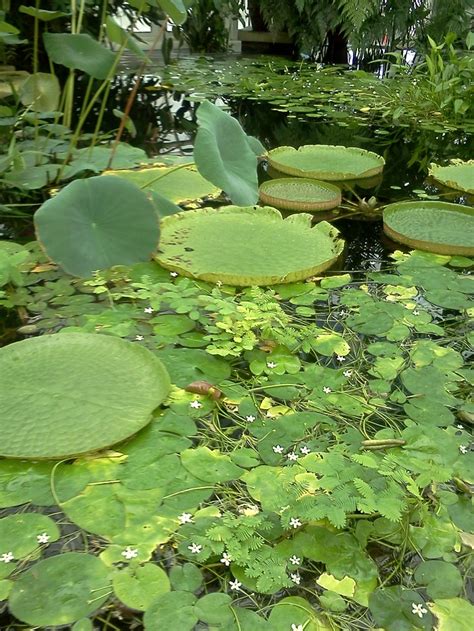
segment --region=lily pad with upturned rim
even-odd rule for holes
[[[156,260],[164,267],[186,276],[213,282],[222,282],[234,286],[268,285],[305,279],[330,267],[342,252],[343,242],[338,236],[338,231],[328,223],[322,222],[311,229],[311,215],[303,213],[293,215],[284,220],[280,212],[272,207],[246,207],[228,206],[218,209],[207,208],[189,211],[164,218],[162,222],[162,236]]]
[[[474,256],[474,209],[462,205],[436,201],[415,201],[413,202],[402,202],[391,204],[385,207],[383,214],[384,230],[387,235],[396,241],[417,249],[445,255],[455,255]]]
[[[267,158],[270,166],[283,173],[298,177],[314,178],[326,181],[338,181],[351,180],[372,177],[382,172],[385,162],[383,158],[377,154],[357,147],[347,147],[335,145],[305,145],[297,149],[293,147],[285,146],[278,147],[268,152]]]
[[[337,186],[321,181],[313,179],[292,177],[266,181],[260,185],[259,192],[260,201],[264,203],[284,210],[307,211],[329,210],[338,206],[341,202],[341,191]]]
[[[474,195],[474,160],[465,161],[455,160],[451,164],[444,166],[433,164],[430,165],[429,174],[433,179],[449,188],[469,193]]]
[[[106,448],[134,434],[150,421],[152,413],[166,397],[170,386],[168,374],[161,362],[149,351],[141,346],[110,336],[80,333],[41,336],[14,343],[0,350],[0,430],[1,436],[0,455],[11,458],[60,459]]]

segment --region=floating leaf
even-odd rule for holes
[[[329,181],[340,181],[371,177],[382,172],[385,162],[383,158],[377,154],[360,148],[331,145],[304,145],[297,149],[287,146],[278,147],[268,152],[268,160],[270,165],[282,173],[299,177],[306,177]]]
[[[0,407],[2,411],[0,426],[2,440],[0,449],[1,455],[16,458],[61,458],[104,448],[125,439],[149,423],[152,411],[166,398],[169,387],[169,378],[161,362],[145,348],[117,338],[92,334],[72,333],[61,335],[49,335],[16,342],[0,350],[0,368],[1,378]]]
[[[245,470],[234,464],[229,456],[222,454],[217,450],[211,450],[205,446],[186,450],[181,453],[181,460],[184,467],[195,476],[203,481],[217,483],[223,482],[239,478]]]
[[[174,590],[192,592],[197,591],[203,582],[203,576],[201,571],[193,563],[186,563],[183,565],[176,565],[172,567],[169,577]]]
[[[437,599],[434,604],[430,605],[430,609],[435,615],[437,619],[437,631],[472,631],[472,622],[474,614],[474,606],[466,600],[459,598],[451,598],[449,599]]]
[[[88,615],[96,610],[108,599],[110,591],[110,581],[109,570],[98,558],[91,555],[79,553],[65,553],[39,562],[25,572],[15,581],[9,597],[9,608],[13,615],[29,625],[41,627],[70,624]]]
[[[189,211],[164,218],[162,222],[162,234],[159,251],[156,258],[164,267],[192,277],[213,282],[219,281],[233,285],[262,285],[302,280],[331,266],[343,249],[343,243],[338,237],[338,231],[324,221],[311,229],[311,216],[303,213],[284,219],[277,210],[269,207],[255,208],[242,208],[234,206],[227,206],[217,210],[209,208]]]
[[[230,624],[234,619],[231,607],[232,601],[231,597],[227,594],[218,592],[208,594],[199,599],[195,606],[194,610],[199,619],[200,620],[210,625],[217,624],[220,626]]]
[[[49,463],[32,463],[24,461],[2,459],[0,462],[0,507],[7,507],[30,503],[40,506],[48,506],[54,504],[54,499],[51,492],[50,484],[51,472],[53,464]]]
[[[35,112],[52,112],[58,108],[60,96],[60,85],[56,75],[38,72],[29,76],[21,85],[20,94],[20,100],[22,104],[28,107]]]
[[[106,48],[87,34],[53,33],[45,32],[43,35],[44,44],[49,57],[52,62],[65,66],[71,69],[78,69],[83,71],[96,79],[105,79],[110,76],[116,62],[117,56],[114,52]]]
[[[212,384],[215,384],[230,377],[230,366],[226,361],[210,355],[203,350],[197,349],[170,348],[158,351],[157,355],[167,367],[173,383],[184,389],[191,382],[204,379]]]
[[[474,192],[474,160],[465,161],[457,160],[446,166],[440,166],[435,164],[431,164],[429,170],[429,175],[446,186],[453,189],[473,194]]]
[[[120,264],[127,265],[148,260],[157,246],[159,234],[159,222],[153,206],[144,193],[131,183],[115,177],[94,177],[72,182],[53,198],[45,202],[36,212],[34,218],[38,238],[48,255],[69,273],[78,276],[90,276],[96,270]]]
[[[458,204],[436,201],[418,201],[414,202],[401,202],[387,205],[383,211],[384,231],[390,238],[414,248],[440,254],[453,254],[469,256],[474,255],[474,209]]]
[[[46,534],[51,542],[58,540],[60,535],[59,529],[55,522],[48,516],[36,513],[21,513],[9,515],[0,520],[0,535],[1,549],[11,551],[15,559],[22,559],[30,554],[37,549],[40,545],[37,538],[39,535]]]
[[[369,597],[369,608],[374,618],[377,625],[388,631],[412,631],[414,627],[423,629],[429,631],[433,628],[433,616],[429,613],[428,608],[423,600],[416,591],[406,589],[401,586],[394,586],[385,588],[378,589]],[[413,612],[413,606],[420,606],[426,612],[420,617]]]
[[[170,591],[170,583],[166,572],[161,568],[151,563],[145,563],[144,565],[136,567],[129,567],[117,573],[113,576],[113,586],[115,594],[119,600],[125,604],[129,608],[141,611],[146,610],[156,598],[162,594]]]
[[[259,190],[259,198],[262,203],[281,209],[311,212],[319,210],[327,210],[337,207],[341,202],[341,191],[337,186],[324,182],[312,179],[298,178],[280,178],[282,179],[269,180],[261,184]]]
[[[272,631],[288,631],[294,627],[301,625],[305,631],[329,631],[333,627],[315,612],[307,600],[297,596],[293,596],[280,599],[272,608],[269,617],[269,623]]]
[[[205,178],[218,186],[227,193],[233,203],[242,206],[254,204],[258,201],[257,157],[238,121],[218,107],[208,101],[204,101],[199,107],[196,113],[198,124],[198,132],[196,136],[194,148],[194,159],[200,172]]]
[[[192,593],[181,591],[173,591],[156,598],[145,612],[144,619],[144,626],[146,631],[162,631],[165,629],[179,629],[179,631],[192,631],[198,621],[194,608],[196,598]]]
[[[453,564],[442,561],[434,560],[430,561],[424,561],[417,566],[414,577],[418,584],[426,586],[427,594],[431,599],[446,598],[452,598],[459,595],[463,587],[463,579],[458,569]]]

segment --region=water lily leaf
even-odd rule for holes
[[[170,629],[175,628],[181,631],[192,631],[198,621],[194,608],[197,599],[192,593],[181,591],[173,591],[157,597],[145,612],[144,619],[144,626],[146,631],[163,631],[163,629]]]
[[[441,561],[434,560],[430,561],[424,561],[417,566],[414,577],[418,584],[426,586],[427,593],[431,599],[446,598],[452,598],[460,594],[463,587],[463,580],[461,574],[455,565]]]
[[[88,615],[99,608],[109,598],[110,588],[109,570],[98,558],[91,555],[79,553],[65,553],[39,562],[22,574],[15,582],[9,597],[9,608],[13,615],[29,625],[41,627],[70,624]]]
[[[328,210],[339,206],[341,202],[341,190],[336,186],[325,182],[312,179],[298,178],[281,178],[273,180],[269,180],[261,184],[259,190],[259,199],[263,204],[286,210],[291,210],[309,212],[321,210]]]
[[[296,596],[282,598],[272,607],[268,621],[273,631],[287,631],[292,628],[292,625],[296,626],[301,625],[305,631],[330,631],[331,625],[322,618],[311,606],[308,601],[303,598]]]
[[[369,608],[374,618],[377,625],[382,627],[388,631],[412,631],[414,627],[424,629],[428,631],[432,629],[434,620],[423,600],[416,591],[406,589],[400,586],[395,586],[376,590],[369,598]],[[420,617],[412,611],[414,606],[420,606],[425,613]]]
[[[107,171],[106,175],[115,175],[130,181],[146,192],[161,196],[172,202],[180,204],[199,201],[205,198],[216,197],[222,190],[207,180],[196,170],[196,166],[192,163],[175,166],[153,165],[128,171],[115,164],[119,171]],[[160,201],[156,196],[157,206],[160,212]],[[160,213],[160,215],[165,216],[172,213]]]
[[[22,5],[18,8],[20,12],[28,15],[37,19],[41,21],[47,22],[56,19],[60,17],[65,17],[71,14],[60,11],[55,11],[40,9],[34,7]]]
[[[71,631],[93,631],[93,624],[90,618],[84,618],[80,620],[79,620],[71,627]]]
[[[91,171],[95,173],[100,173],[107,169],[112,153],[112,146],[102,146],[87,147],[74,151],[72,158],[64,169],[62,179],[69,179],[84,171]],[[147,161],[147,155],[144,150],[130,145],[124,142],[120,142],[117,146],[114,151],[112,163],[113,168],[125,170]],[[105,175],[114,174],[117,171],[107,171]],[[65,159],[68,154],[64,153],[58,157]]]
[[[356,585],[355,581],[347,576],[340,580],[336,579],[333,575],[326,573],[322,573],[316,581],[320,586],[326,589],[347,597],[353,597]]]
[[[0,352],[0,368],[2,388],[0,396],[2,442],[0,451],[3,456],[19,458],[61,458],[104,448],[125,439],[146,425],[150,420],[152,411],[166,398],[169,388],[169,376],[160,361],[147,349],[115,337],[90,334],[72,333],[61,335],[51,335],[27,339],[4,347]]]
[[[299,177],[315,178],[326,181],[340,181],[370,177],[382,172],[385,162],[383,158],[377,154],[360,148],[331,145],[305,145],[296,149],[292,147],[282,146],[268,152],[268,160],[270,165],[282,173]]]
[[[40,506],[49,506],[55,503],[54,499],[51,492],[50,481],[53,463],[35,463],[23,461],[2,459],[0,462],[0,507],[7,507],[30,503]]]
[[[171,584],[174,590],[180,591],[193,592],[199,589],[203,581],[203,576],[198,567],[192,563],[186,563],[183,565],[176,565],[172,567],[169,576]]]
[[[430,604],[430,609],[435,615],[437,619],[437,629],[440,631],[470,631],[472,625],[472,621],[474,613],[474,606],[464,599],[460,598],[451,598],[447,599],[437,599],[434,604]]]
[[[436,289],[426,291],[425,298],[430,302],[436,305],[447,309],[460,310],[469,309],[474,306],[474,301],[466,296],[466,295],[453,289],[450,290]]]
[[[115,596],[128,607],[135,610],[144,611],[150,606],[154,599],[162,594],[170,591],[170,583],[166,571],[150,562],[143,565],[135,567],[128,567],[115,574],[112,580]]]
[[[199,599],[194,608],[195,613],[200,620],[210,625],[214,624],[225,625],[233,621],[233,614],[230,606],[232,603],[232,599],[228,594],[222,593],[210,593]]]
[[[227,206],[217,210],[209,208],[189,211],[164,218],[162,222],[162,233],[159,250],[156,258],[161,265],[184,275],[212,282],[220,281],[227,284],[241,286],[274,284],[304,279],[331,266],[342,251],[343,243],[338,237],[338,232],[324,221],[312,229],[310,215],[300,213],[284,220],[277,210],[269,207],[255,208],[242,208],[234,206]]]
[[[215,184],[225,191],[233,203],[242,206],[255,204],[258,199],[257,164],[257,158],[239,122],[221,109],[208,101],[204,101],[199,107],[196,113],[198,124],[198,132],[196,136],[194,148],[194,159],[200,172],[206,179]]]
[[[78,69],[83,71],[96,79],[105,79],[111,75],[117,58],[116,54],[103,46],[89,35],[84,34],[54,33],[44,32],[43,39],[46,50],[49,57],[52,62],[65,66],[71,69]]]
[[[58,108],[61,88],[58,79],[56,75],[38,72],[29,76],[22,84],[20,90],[20,100],[23,105],[28,106],[33,112],[52,112]]]
[[[172,348],[158,351],[157,355],[166,366],[173,383],[182,388],[186,387],[189,383],[204,379],[213,384],[217,384],[221,381],[229,378],[230,374],[230,367],[228,363],[223,360],[213,356],[200,349],[192,349]]]
[[[429,175],[439,182],[452,189],[469,193],[474,193],[474,160],[465,161],[457,160],[454,163],[446,166],[431,164],[429,170]]]
[[[186,450],[181,453],[181,460],[184,467],[192,474],[201,480],[208,482],[219,483],[239,478],[243,474],[245,470],[234,464],[229,456],[222,454],[217,450],[211,450],[206,447],[199,447]]]
[[[13,585],[13,581],[5,579],[6,580],[0,580],[0,602],[5,600],[7,599]]]
[[[436,253],[470,256],[474,256],[474,209],[462,205],[436,201],[417,201],[415,202],[401,202],[387,205],[383,211],[384,231],[389,237],[411,247]]]
[[[9,515],[0,520],[0,539],[2,550],[11,551],[16,560],[22,559],[30,554],[38,548],[40,544],[38,540],[38,536],[43,534],[47,535],[48,539],[47,543],[58,540],[60,536],[60,532],[58,527],[54,521],[48,516],[36,513],[20,513]]]
[[[69,273],[78,276],[91,276],[94,271],[116,265],[127,265],[148,260],[157,246],[159,234],[159,223],[153,206],[144,193],[132,184],[121,179],[112,177],[95,177],[72,182],[53,198],[45,202],[36,212],[34,218],[38,239],[49,256]]]

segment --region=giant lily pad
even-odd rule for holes
[[[135,185],[120,178],[99,176],[72,182],[53,198],[45,202],[36,212],[34,218],[38,238],[49,257],[69,273],[78,276],[90,276],[96,270],[120,264],[126,265],[148,260],[157,246],[159,234],[159,222],[153,205],[144,192],[140,191]]]
[[[238,286],[265,285],[301,280],[320,272],[333,264],[343,249],[343,241],[338,238],[338,230],[324,222],[311,229],[311,215],[300,213],[284,220],[278,210],[270,207],[245,207],[228,206],[217,210],[209,208],[189,211],[164,218],[162,222],[162,237],[156,260],[166,268],[184,275],[213,282],[219,281]]]
[[[79,553],[68,553],[43,560],[22,574],[14,584],[9,597],[9,609],[20,620],[35,627],[71,624],[97,610],[109,598],[110,588],[110,571],[98,558],[91,555]]]
[[[220,193],[220,189],[204,178],[197,170],[193,163],[175,166],[155,165],[134,170],[126,170],[108,171],[106,175],[117,175],[132,182],[145,192],[150,191],[157,193],[175,203],[181,203],[199,200],[206,197],[215,197]]]
[[[129,437],[150,422],[152,411],[167,397],[170,383],[167,372],[159,360],[145,348],[111,336],[73,333],[43,336],[16,342],[0,350],[0,432],[1,436],[0,455],[14,458],[62,458],[105,448]]]
[[[441,166],[434,164],[430,165],[429,173],[435,180],[448,187],[456,190],[474,194],[474,160],[464,161],[458,160],[454,160],[452,164],[445,166]]]
[[[474,255],[474,209],[456,204],[436,201],[416,201],[390,204],[384,208],[383,216],[385,233],[394,240],[414,248],[447,255],[461,255],[470,256]]]
[[[338,181],[351,180],[371,177],[382,172],[385,162],[383,158],[377,154],[360,148],[331,145],[305,145],[297,149],[287,146],[282,146],[268,152],[268,161],[270,166],[283,173],[294,176],[314,178],[327,181]]]
[[[259,195],[261,202],[281,209],[290,210],[308,211],[327,210],[337,207],[341,202],[341,191],[337,186],[321,181],[313,179],[299,178],[282,178],[280,179],[270,180],[262,183],[259,189]]]

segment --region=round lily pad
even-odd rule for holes
[[[311,215],[303,213],[294,215],[284,220],[277,209],[269,207],[244,207],[229,206],[219,209],[206,208],[179,213],[162,220],[162,238],[156,259],[165,268],[176,271],[182,275],[213,282],[219,281],[236,286],[263,285],[292,282],[307,278],[328,268],[333,264],[343,249],[343,241],[338,238],[338,231],[328,223],[322,222],[311,229]]]
[[[455,160],[453,163],[446,166],[442,166],[434,164],[430,164],[429,175],[434,179],[449,188],[474,194],[474,160],[465,161]]]
[[[270,166],[285,174],[301,177],[306,177],[332,181],[340,181],[372,177],[382,172],[385,162],[383,158],[377,154],[360,148],[331,145],[305,145],[297,149],[287,146],[282,146],[268,152],[268,161]]]
[[[129,437],[147,424],[153,411],[167,396],[170,384],[167,372],[159,360],[147,349],[115,337],[81,333],[49,335],[20,341],[0,349],[0,432],[1,436],[0,455],[12,458],[59,459],[105,448]]]
[[[96,556],[80,553],[68,553],[49,558],[37,563],[19,577],[15,582],[9,596],[9,607],[12,614],[29,625],[41,627],[70,624],[97,610],[108,599],[110,592],[110,571]]]
[[[301,178],[280,178],[282,179],[270,180],[262,183],[259,189],[260,202],[285,210],[307,211],[328,210],[337,207],[341,202],[341,191],[337,186],[313,179]]]
[[[456,204],[437,201],[414,201],[412,202],[400,202],[386,206],[383,213],[384,231],[388,236],[396,241],[417,249],[430,251],[438,254],[474,256],[474,209]]]

